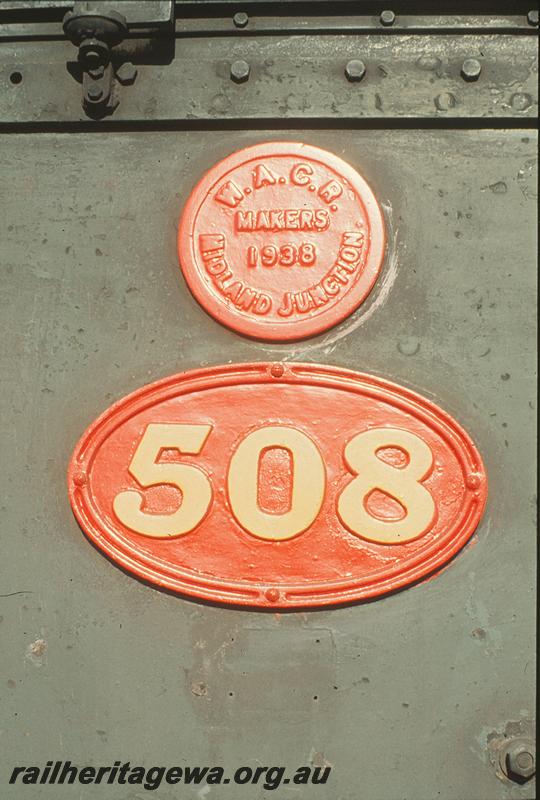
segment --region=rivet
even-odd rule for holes
[[[76,472],[73,477],[73,482],[75,485],[80,487],[85,485],[87,480],[86,475],[84,472]]]
[[[272,603],[278,602],[280,595],[278,590],[274,588],[270,588],[265,592],[265,596],[268,601]]]
[[[525,111],[531,106],[532,102],[531,96],[527,93],[516,93],[512,95],[511,100],[510,100],[512,108],[518,111]]]
[[[447,92],[443,92],[434,99],[435,106],[436,106],[438,110],[445,111],[450,109],[456,106],[456,100],[455,96],[451,93]]]
[[[477,473],[470,473],[467,477],[466,483],[469,489],[477,489],[480,485],[481,480],[481,476]]]
[[[284,373],[284,368],[282,364],[277,363],[272,365],[270,372],[273,377],[278,378],[282,377]]]
[[[441,60],[437,56],[428,54],[424,54],[417,59],[416,63],[419,68],[423,70],[429,71],[433,71],[441,67]]]
[[[397,346],[398,351],[402,354],[408,356],[413,356],[417,354],[420,348],[420,342],[418,338],[411,336],[407,336],[409,337],[404,337],[398,341]]]

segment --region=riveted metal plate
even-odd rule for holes
[[[536,119],[538,98],[537,74],[538,52],[536,37],[486,34],[481,36],[363,36],[360,44],[357,36],[346,35],[249,37],[234,41],[227,37],[177,39],[173,53],[164,43],[162,57],[144,59],[144,45],[136,86],[121,92],[120,104],[108,121],[112,124],[131,122],[181,122],[192,126],[197,122],[276,120],[317,120],[344,124],[348,121],[422,119],[440,122],[469,119],[489,121],[520,119],[525,122]],[[81,88],[65,67],[77,54],[70,42],[51,41],[36,43],[5,43],[0,50],[0,119],[4,125],[81,122],[87,119],[81,107]],[[348,82],[345,73],[346,63],[360,56],[367,70],[361,82]],[[473,82],[464,81],[461,72],[465,59],[478,58],[483,69],[480,78]],[[238,60],[246,61],[250,68],[249,79],[239,84],[231,79],[231,65]],[[117,56],[137,63],[137,51],[133,40],[116,48]],[[14,70],[23,76],[15,86],[9,79]]]

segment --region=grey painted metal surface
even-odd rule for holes
[[[534,522],[536,133],[527,130],[247,131],[33,133],[2,137],[2,310],[3,446],[1,622],[2,645],[2,780],[13,765],[62,758],[81,764],[110,764],[115,758],[143,764],[302,765],[331,763],[334,769],[327,787],[279,788],[275,797],[332,800],[519,800],[535,796],[530,783],[522,787],[498,779],[491,744],[503,731],[529,732],[534,702]],[[151,380],[200,365],[267,358],[318,361],[369,371],[413,387],[446,408],[472,433],[484,456],[491,488],[487,514],[469,546],[436,578],[375,602],[312,613],[269,614],[213,607],[157,591],[121,571],[87,542],[71,514],[65,484],[66,463],[81,431],[114,400]],[[384,204],[392,241],[384,273],[368,303],[338,329],[306,343],[271,347],[241,338],[208,318],[187,291],[176,260],[176,222],[190,189],[209,164],[241,146],[283,136],[330,148],[359,168]],[[146,794],[137,787],[40,787],[18,787],[4,795],[13,799],[70,797],[138,800]],[[268,794],[253,787],[163,788],[154,794],[163,800],[181,797],[255,800]]]
[[[114,49],[118,56],[139,64],[139,73],[133,86],[119,88],[120,104],[109,119],[114,124],[128,121],[177,122],[291,119],[330,119],[341,122],[366,119],[401,120],[413,117],[429,120],[535,120],[538,112],[538,46],[536,37],[489,34],[462,36],[365,35],[360,39],[355,35],[240,37],[185,38],[161,47],[159,60],[146,53],[147,45],[131,39]],[[68,41],[49,41],[37,43],[5,42],[0,52],[0,120],[3,124],[76,122],[88,119],[81,106],[81,85],[66,68],[66,62],[76,63],[77,49]],[[351,83],[345,76],[346,62],[360,57],[366,66],[366,74],[360,83]],[[250,79],[241,85],[231,80],[231,64],[238,59],[250,63]],[[482,78],[471,83],[462,78],[463,62],[471,58],[481,61]],[[19,71],[21,80],[13,84],[10,75]]]

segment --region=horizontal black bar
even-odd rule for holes
[[[363,118],[324,119],[314,118],[290,119],[225,119],[169,121],[163,120],[127,121],[75,122],[71,123],[57,122],[36,123],[30,122],[0,123],[0,133],[18,134],[29,133],[95,133],[112,132],[127,133],[151,131],[214,130],[266,130],[279,131],[312,129],[317,130],[363,129],[372,130],[398,129],[477,130],[487,129],[498,130],[511,129],[536,130],[539,126],[538,119],[533,117],[525,118],[481,118],[457,118],[453,119],[427,118],[401,118],[397,119]]]
[[[175,7],[175,19],[204,18],[221,17],[241,11],[259,16],[279,18],[290,16],[302,16],[306,18],[322,14],[335,17],[345,16],[368,15],[378,16],[382,10],[391,9],[397,16],[402,15],[413,16],[417,15],[434,17],[452,15],[468,17],[473,16],[526,16],[529,11],[535,8],[535,0],[521,0],[510,4],[501,0],[446,0],[415,2],[384,0],[361,2],[357,0],[277,0],[270,2],[266,0],[201,0],[177,0]],[[38,6],[17,10],[3,8],[0,1],[0,22],[5,23],[44,22],[61,21],[66,13],[66,7],[48,7]],[[121,12],[122,0],[111,0],[110,7]]]
[[[435,3],[431,0],[417,0],[413,3],[406,0],[374,0],[363,2],[355,0],[202,0],[175,0],[176,17],[191,14],[203,16],[215,13],[221,16],[226,8],[248,12],[252,8],[259,15],[263,14],[276,16],[302,13],[314,13],[341,14],[361,13],[366,14],[378,14],[385,9],[391,9],[397,14],[432,14],[437,15],[442,13],[463,14],[468,15],[481,13],[490,14],[513,14],[526,13],[536,6],[533,0],[519,0],[510,4],[505,0],[439,0]]]

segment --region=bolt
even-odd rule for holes
[[[517,755],[516,759],[517,767],[528,772],[533,768],[534,764],[534,760],[532,754],[528,752],[522,752]]]
[[[244,60],[236,60],[231,64],[230,71],[230,75],[232,80],[237,83],[241,83],[247,81],[249,77],[250,73],[250,67],[248,63]]]
[[[462,78],[466,81],[475,81],[479,78],[482,68],[480,63],[477,59],[469,58],[464,61],[462,65],[461,72]]]
[[[365,64],[360,59],[354,59],[349,61],[346,65],[345,70],[345,74],[347,78],[350,82],[356,82],[361,81],[365,74],[366,70]]]
[[[380,21],[382,25],[388,27],[393,25],[396,17],[395,13],[391,10],[383,10],[380,15]]]
[[[539,23],[539,11],[537,10],[532,10],[527,13],[527,18],[529,25],[538,27]]]
[[[103,91],[101,87],[96,84],[92,84],[87,91],[87,96],[89,100],[94,101],[99,101],[103,95]]]
[[[535,747],[533,743],[524,739],[514,739],[507,744],[503,752],[504,757],[502,766],[508,777],[513,781],[517,783],[524,783],[533,777],[535,773]]]
[[[238,12],[234,14],[233,21],[234,25],[238,28],[244,28],[248,25],[249,18],[248,14],[244,12]]]

